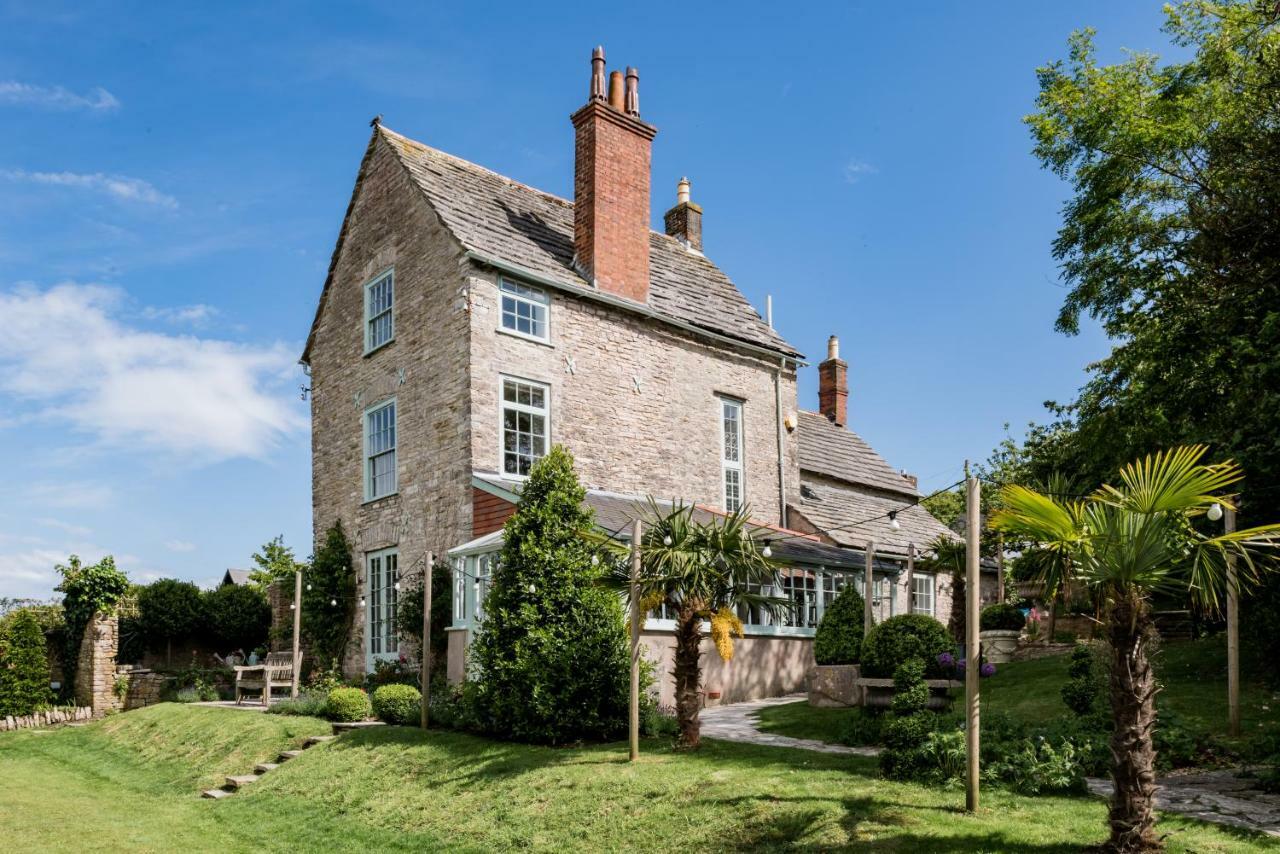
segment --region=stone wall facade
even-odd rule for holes
[[[117,710],[123,705],[122,700],[116,693],[116,657],[118,646],[118,616],[99,613],[86,626],[80,647],[74,693],[77,705],[90,707],[95,715],[101,715],[111,710]]]
[[[143,668],[126,667],[120,667],[118,678],[126,679],[128,684],[123,703],[123,709],[127,711],[160,703],[176,677],[159,673]]]

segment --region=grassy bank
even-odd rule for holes
[[[234,851],[507,850],[580,850],[700,848],[758,850],[850,848],[890,851],[1074,851],[1103,838],[1103,804],[1093,799],[1030,799],[992,791],[978,817],[962,813],[963,792],[881,781],[869,760],[710,741],[698,754],[682,755],[648,742],[641,762],[628,764],[623,744],[556,750],[495,742],[457,734],[389,728],[362,731],[310,750],[230,799],[211,803],[196,797],[200,788],[221,774],[241,771],[326,725],[314,720],[277,718],[224,710],[162,705],[85,727],[0,735],[0,832],[11,850]],[[1181,819],[1161,823],[1174,851],[1280,850],[1280,843]]]

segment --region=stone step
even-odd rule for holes
[[[302,754],[302,750],[288,750],[280,753],[278,757],[278,762],[282,763],[289,760],[297,757]]]
[[[254,772],[259,775],[267,773],[276,769],[279,767],[279,763],[275,763],[263,762],[265,763],[260,763],[255,766]]]
[[[259,779],[257,775],[235,775],[226,777],[226,786],[232,789],[236,789],[242,786],[255,782]]]
[[[330,735],[328,736],[312,736],[307,738],[304,742],[304,749],[316,745],[335,740],[336,736]]]
[[[202,792],[201,797],[211,799],[219,799],[228,797],[234,793],[225,789],[210,789]]]

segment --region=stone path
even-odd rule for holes
[[[1254,788],[1254,780],[1238,777],[1238,769],[1224,769],[1213,771],[1159,778],[1156,802],[1159,809],[1203,820],[1262,832],[1280,838],[1280,794],[1268,794]],[[1109,798],[1113,792],[1110,779],[1088,778],[1087,783],[1091,794]]]
[[[1267,794],[1253,788],[1253,780],[1237,777],[1237,770],[1227,769],[1158,779],[1157,805],[1159,809],[1206,821],[1238,827],[1280,837],[1280,795]],[[767,733],[758,728],[757,714],[761,709],[806,700],[806,694],[796,694],[782,697],[751,701],[703,709],[700,716],[702,735],[709,738],[762,745],[803,749],[826,753],[868,756],[878,755],[880,747],[852,747]],[[1089,791],[1096,796],[1110,797],[1112,789],[1109,779],[1087,778]]]
[[[826,753],[866,756],[879,755],[880,749],[875,747],[853,747],[806,739],[800,739],[764,732],[758,729],[756,715],[763,708],[797,702],[805,699],[805,695],[797,694],[781,697],[764,699],[706,708],[700,714],[701,734],[705,737],[737,742],[772,746],[797,748]]]

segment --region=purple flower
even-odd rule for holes
[[[980,668],[980,676],[984,678],[993,676],[996,672],[996,668],[994,664],[990,663],[983,663]]]
[[[964,659],[960,659],[956,664],[957,671],[960,673],[964,673],[966,669],[967,661]]]
[[[937,656],[937,661],[940,666],[949,668],[955,666],[955,660],[952,654],[948,652],[945,652]]]

